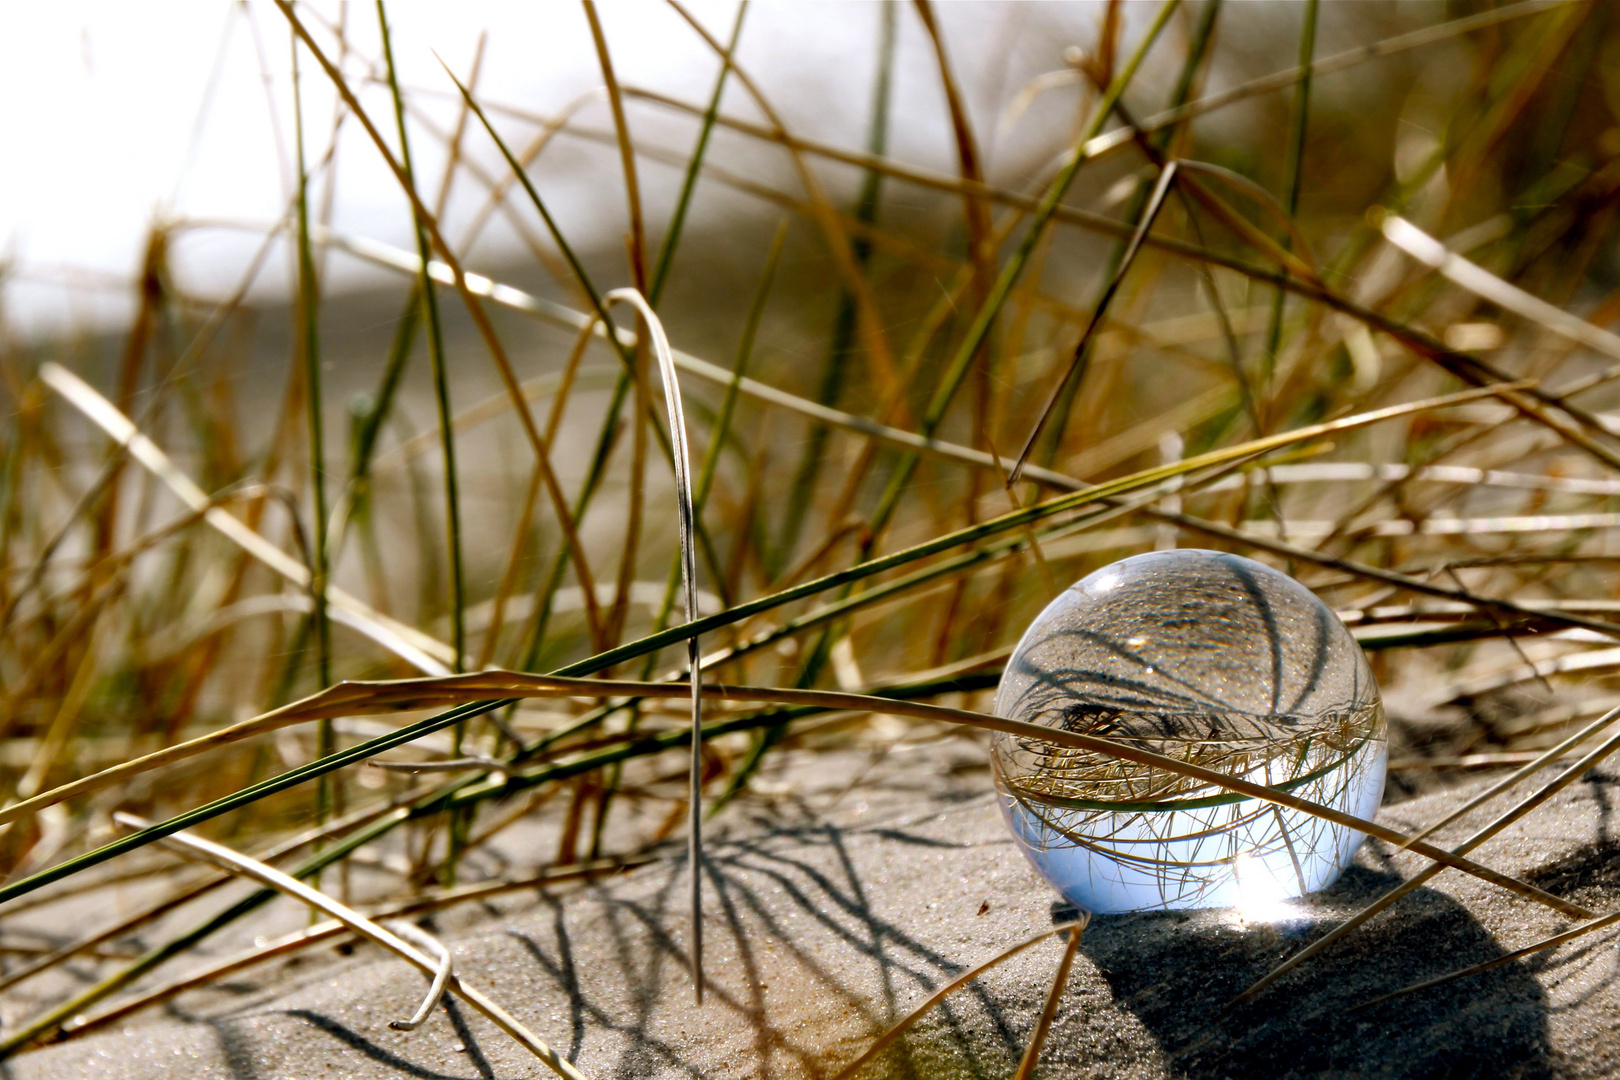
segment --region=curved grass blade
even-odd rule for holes
[[[643,295],[633,288],[621,288],[608,293],[602,298],[608,306],[620,301],[635,307],[647,324],[665,390],[675,470],[680,553],[687,623],[695,623],[699,617],[694,504],[686,429],[677,372],[663,325]],[[691,758],[689,784],[689,859],[691,914],[690,958],[696,1003],[701,1006],[703,997],[702,952],[702,767],[701,672],[699,638],[695,632],[687,640],[691,703]]]
[[[177,845],[229,870],[293,898],[338,921],[355,934],[399,956],[435,980],[435,991],[446,987],[536,1057],[554,1073],[569,1080],[586,1080],[582,1073],[492,999],[449,969],[447,952],[438,946],[446,961],[429,956],[393,932],[291,876],[224,846],[183,831],[169,835],[165,843]],[[121,815],[129,824],[145,824],[130,815]]]

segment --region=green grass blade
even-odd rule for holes
[[[455,657],[453,670],[464,671],[466,659],[465,606],[465,582],[458,472],[456,458],[455,439],[442,328],[436,292],[427,268],[433,253],[424,223],[412,215],[418,254],[423,267],[418,286],[427,337],[443,459],[448,560],[450,565],[452,645]],[[397,77],[390,32],[383,0],[377,0],[376,10],[389,87],[396,117],[402,167],[407,184],[415,185],[415,174],[406,121],[405,108]],[[463,732],[458,728],[455,739],[458,753]]]
[[[748,0],[743,0],[739,5],[733,27],[708,105],[702,117],[699,134],[672,215],[668,231],[656,258],[648,289],[648,302],[656,308],[662,295],[683,231],[731,68],[731,59],[738,45],[748,7]]]

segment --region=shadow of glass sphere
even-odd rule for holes
[[[1012,654],[1000,684],[994,709],[1000,716],[1121,741],[1369,819],[1382,798],[1387,758],[1386,724],[1377,685],[1356,640],[1331,610],[1295,580],[1252,560],[1213,551],[1182,549],[1129,557],[1091,574],[1057,597],[1033,622]],[[992,766],[1004,814],[1016,840],[1037,871],[1070,902],[1095,913],[1220,906],[1256,909],[1327,887],[1347,868],[1364,834],[1299,811],[1234,794],[1218,786],[1164,770],[1034,739],[997,733],[992,740]]]

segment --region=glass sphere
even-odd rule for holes
[[[1249,559],[1207,550],[1179,549],[1129,557],[1086,576],[1051,602],[1022,636],[1001,678],[994,711],[1003,717],[1104,737],[1289,792],[1362,818],[1372,818],[1381,802],[1387,762],[1387,728],[1379,692],[1361,648],[1333,611],[1292,578]],[[1015,840],[1038,872],[1069,901],[1092,913],[1221,906],[1257,907],[1318,890],[1337,880],[1365,836],[1358,831],[1157,768],[1029,738],[994,733],[990,758],[1002,809]]]

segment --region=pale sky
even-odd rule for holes
[[[0,171],[0,252],[13,267],[4,292],[10,320],[27,331],[118,322],[129,311],[127,287],[82,288],[87,280],[125,281],[135,272],[153,216],[266,219],[277,217],[287,195],[276,130],[290,154],[292,115],[287,22],[273,5],[172,0],[151,4],[90,1],[7,5],[0,12],[0,120],[8,167]],[[481,29],[489,36],[479,96],[547,113],[602,83],[582,8],[567,0],[517,3],[391,3],[388,8],[402,80],[435,115],[453,119],[452,87],[432,51],[465,75]],[[796,132],[857,147],[862,140],[878,36],[879,10],[872,4],[765,1],[750,10],[739,56]],[[706,99],[717,69],[713,54],[666,4],[653,0],[609,0],[600,7],[619,78],[695,101]],[[930,52],[909,4],[900,13],[900,61],[893,110],[893,152],[915,162],[951,168],[949,132]],[[358,125],[349,122],[339,140],[335,227],[404,246],[411,242],[406,201]],[[985,65],[1015,43],[1057,55],[1065,41],[1027,41],[1054,12],[978,4],[944,4],[938,10],[968,95],[996,94],[998,72]],[[586,179],[584,165],[618,167],[611,154],[565,139],[535,174],[548,198],[583,244],[620,231],[618,187]],[[183,284],[208,297],[229,294],[257,243],[247,233],[188,232],[173,254]],[[324,153],[334,108],[331,88],[306,55],[303,60],[308,154]],[[348,34],[356,53],[345,71],[357,86],[363,58],[380,57],[374,4],[356,3],[347,8]],[[632,129],[677,147],[689,143],[688,125],[669,125],[665,114],[632,105]],[[736,9],[732,0],[693,0],[692,11],[718,38],[727,35]],[[412,138],[420,175],[437,178],[444,151],[422,130]],[[393,138],[387,91],[371,85],[361,99]],[[276,256],[263,274],[261,294],[285,290],[286,258]],[[515,253],[515,244],[495,230],[474,261]],[[334,258],[332,285],[365,280],[365,268]],[[479,161],[497,166],[492,144],[474,131],[466,143]],[[338,18],[336,3],[299,7],[310,23]],[[600,100],[579,114],[592,127],[611,123]],[[741,94],[729,93],[726,109],[751,119],[758,116]],[[1063,21],[1089,28],[1088,4],[1068,6]],[[514,124],[508,136],[518,142],[530,131]],[[68,272],[80,287],[59,284]]]

